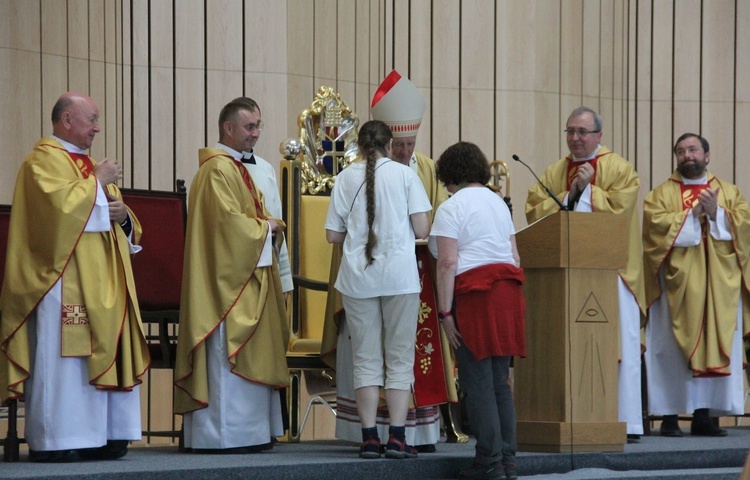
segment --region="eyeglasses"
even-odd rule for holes
[[[595,130],[591,131],[584,129],[577,130],[573,129],[566,129],[562,131],[569,137],[574,137],[577,135],[581,138],[591,134],[598,133],[601,131],[599,130]]]
[[[254,133],[256,131],[260,132],[261,131],[262,131],[265,125],[262,121],[258,121],[258,123],[256,124],[251,124],[247,125],[247,129],[250,133]]]

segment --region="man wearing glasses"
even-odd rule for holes
[[[219,141],[215,146],[199,149],[199,168],[190,189],[181,304],[175,375],[175,412],[183,415],[184,443],[186,448],[198,453],[256,453],[268,447],[271,437],[284,434],[278,388],[288,386],[289,376],[286,364],[286,351],[289,335],[276,251],[272,241],[285,227],[283,221],[268,212],[264,197],[242,161],[244,151],[253,151],[262,127],[260,107],[250,99],[243,97],[226,104],[219,116]]]
[[[641,366],[640,327],[646,311],[644,283],[642,269],[642,247],[638,217],[636,210],[639,186],[639,178],[633,167],[628,161],[601,144],[603,121],[595,111],[585,106],[574,109],[568,119],[564,130],[570,154],[547,168],[539,181],[530,188],[525,209],[527,220],[531,223],[560,210],[556,200],[548,195],[544,187],[548,187],[558,198],[562,198],[568,210],[583,212],[606,212],[620,214],[627,216],[629,241],[627,266],[619,271],[618,286],[621,350],[621,361],[619,365],[619,420],[627,424],[627,433],[630,438],[636,438],[643,434],[641,391]]]

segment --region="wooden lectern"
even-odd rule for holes
[[[514,376],[518,451],[546,452],[597,451],[622,451],[627,441],[626,424],[618,421],[618,383],[619,337],[617,270],[626,265],[628,240],[625,216],[605,213],[585,213],[561,211],[546,217],[517,232],[516,240],[525,276],[527,358],[515,360]]]

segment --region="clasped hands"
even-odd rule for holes
[[[574,179],[571,184],[571,188],[569,194],[571,197],[575,198],[584,191],[586,187],[590,184],[594,176],[595,171],[589,162],[585,162],[577,167]]]
[[[716,214],[718,206],[718,195],[719,189],[714,190],[709,188],[707,188],[699,193],[697,201],[692,210],[693,216],[699,217],[706,215],[712,220],[716,220]]]

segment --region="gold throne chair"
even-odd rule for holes
[[[335,415],[335,403],[336,399],[334,365],[327,364],[320,358],[328,294],[333,246],[326,242],[324,226],[331,191],[337,174],[356,157],[356,138],[359,121],[348,106],[332,88],[323,86],[319,88],[310,107],[302,111],[298,118],[298,137],[281,142],[280,151],[284,159],[281,163],[281,192],[284,220],[287,225],[287,241],[294,285],[289,312],[291,336],[287,357],[291,383],[288,398],[288,441],[299,441],[313,405],[323,405]],[[304,396],[303,381],[309,398],[303,415],[301,404]]]

